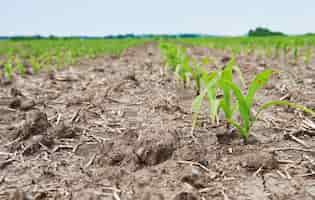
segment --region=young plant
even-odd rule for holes
[[[274,58],[275,59],[279,58],[280,54],[281,44],[282,43],[278,42],[275,47],[275,51]]]
[[[232,82],[233,80],[233,75],[234,59],[232,59],[227,65],[224,69],[221,75],[221,77],[219,81],[219,86],[223,93],[223,97],[221,101],[220,102],[220,106],[224,112],[225,116],[226,120],[227,118],[228,124],[232,119],[233,115],[233,111],[231,99],[231,88],[224,82]]]
[[[265,48],[266,57],[268,58],[272,57],[272,51],[271,46],[270,48],[269,46]]]
[[[41,68],[40,65],[40,64],[35,57],[31,57],[30,61],[32,68],[32,69],[35,74],[39,72]]]
[[[26,73],[26,68],[25,67],[19,58],[16,58],[15,63],[15,67],[18,72],[21,76],[24,76]]]
[[[224,81],[224,84],[228,87],[230,87],[234,94],[238,104],[238,108],[240,119],[241,117],[241,122],[238,122],[233,119],[228,119],[230,123],[238,129],[241,135],[246,142],[250,134],[250,129],[256,120],[258,115],[264,110],[272,106],[288,106],[305,112],[315,116],[315,112],[301,105],[296,104],[286,101],[271,101],[266,103],[259,107],[257,114],[254,116],[252,115],[254,99],[255,95],[257,91],[265,86],[273,72],[272,70],[265,70],[256,76],[249,86],[248,90],[247,95],[243,94],[239,86],[234,83],[230,81]]]
[[[177,66],[180,62],[179,58],[179,54],[180,54],[177,46],[167,43],[161,43],[160,45],[160,49],[164,57],[166,70],[167,69],[169,69],[174,72],[175,71]]]
[[[195,86],[195,90],[197,95],[200,95],[202,91],[202,85],[203,77],[206,80],[205,76],[206,77],[208,76],[208,72],[204,69],[200,63],[195,60],[192,61],[193,65],[193,68],[191,68],[191,74],[193,81],[194,79]],[[204,65],[208,63],[210,61],[206,58],[205,57],[202,61],[203,66]]]
[[[219,74],[218,72],[213,72],[208,75],[209,74],[204,74],[202,78],[202,81],[204,85],[204,89],[202,90],[201,94],[197,96],[194,100],[192,104],[193,120],[193,128],[195,128],[198,117],[201,111],[202,103],[205,97],[206,99],[207,97],[208,105],[210,109],[209,113],[211,122],[214,124],[218,121],[218,117],[220,101],[217,97]]]
[[[184,49],[180,49],[179,54],[178,52],[179,61],[177,65],[175,70],[175,74],[176,76],[178,81],[182,81],[184,86],[185,87],[187,83],[189,78],[189,74],[192,74],[192,69],[190,65],[190,58],[184,53]]]
[[[252,108],[256,92],[264,86],[268,81],[272,73],[272,70],[265,70],[256,76],[249,86],[248,90],[247,95],[244,95],[241,90],[239,86],[231,81],[223,81],[223,83],[222,84],[231,89],[233,92],[237,101],[239,114],[241,119],[241,122],[237,122],[231,118],[226,120],[238,129],[240,133],[244,140],[248,140],[247,139],[249,135],[250,129],[255,119],[253,118],[252,113]]]
[[[293,51],[293,56],[294,62],[293,60],[294,63],[292,64],[297,65],[298,63],[299,55],[299,51],[297,47],[295,47]]]
[[[11,62],[9,60],[8,62],[4,64],[4,74],[5,78],[8,78],[6,79],[11,80],[13,76],[13,66]]]
[[[312,49],[311,48],[307,48],[305,56],[304,55],[303,60],[305,65],[309,65],[312,59]]]
[[[237,66],[233,57],[222,71],[213,72],[209,75],[205,73],[202,74],[201,82],[203,83],[204,87],[200,94],[195,99],[192,105],[193,109],[193,126],[195,125],[198,116],[201,110],[201,105],[204,98],[207,98],[208,103],[210,110],[209,112],[210,116],[211,123],[215,124],[218,123],[218,116],[221,109],[224,113],[225,117],[227,120],[227,125],[229,126],[231,119],[232,121],[234,111],[236,106],[232,102],[231,92],[231,88],[226,85],[225,82],[233,82],[233,71],[236,71],[242,84],[245,85],[245,82],[243,78],[240,70]],[[222,98],[218,98],[220,89],[222,92]]]

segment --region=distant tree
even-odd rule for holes
[[[9,36],[0,36],[0,40],[8,40],[9,38]]]
[[[58,37],[54,35],[50,35],[49,34],[48,39],[55,40],[53,39],[58,39]]]
[[[304,36],[315,36],[315,33],[305,33]]]
[[[253,35],[253,37],[262,36],[285,36],[285,34],[281,32],[274,32],[267,28],[262,27],[258,27],[254,30],[250,30],[248,33],[248,36],[252,37]]]

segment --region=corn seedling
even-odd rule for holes
[[[177,53],[178,58],[176,59],[177,65],[176,64],[175,74],[177,78],[177,80],[183,82],[184,88],[189,80],[189,76],[193,74],[193,70],[190,64],[190,59],[186,53],[184,48],[178,48]]]
[[[201,111],[201,107],[203,99],[206,98],[208,102],[209,108],[210,119],[213,124],[215,124],[219,122],[218,116],[221,109],[224,113],[226,120],[227,118],[228,126],[232,119],[236,106],[232,104],[231,93],[231,88],[226,85],[225,82],[233,82],[233,70],[237,72],[241,82],[245,87],[245,82],[243,78],[242,74],[240,70],[237,66],[233,57],[222,71],[213,72],[209,75],[205,73],[202,74],[202,82],[204,86],[200,94],[195,99],[192,104],[193,116],[193,126],[195,126],[198,116]],[[220,91],[222,94],[222,99],[218,98]]]
[[[266,47],[265,51],[266,53],[266,57],[268,58],[272,57],[272,48],[270,47]]]
[[[293,51],[293,55],[294,63],[292,64],[296,64],[294,65],[298,64],[299,52],[298,48],[296,46]]]
[[[307,48],[305,56],[304,55],[303,60],[305,65],[309,65],[312,59],[312,49],[311,48]]]
[[[34,73],[42,69],[42,66],[50,66],[53,68],[66,66],[73,63],[80,58],[89,57],[94,57],[99,54],[104,54],[119,55],[124,49],[143,43],[149,39],[126,39],[122,40],[100,39],[95,39],[83,40],[77,39],[59,40],[41,39],[39,40],[29,40],[13,41],[9,40],[0,42],[0,59],[4,54],[6,58],[3,63],[9,63],[9,59],[13,57],[17,57],[21,60],[26,61],[32,65]],[[11,64],[13,68],[13,73],[16,71],[22,75],[24,70],[19,63],[20,62],[13,59]]]
[[[35,57],[31,57],[30,61],[32,68],[32,69],[34,73],[38,73],[39,72],[41,68],[39,63],[36,59]]]
[[[267,83],[270,76],[271,76],[272,72],[271,70],[266,70],[261,73],[257,75],[255,79],[253,80],[249,86],[248,90],[247,95],[243,95],[242,91],[238,85],[230,81],[226,81],[224,80],[222,84],[226,87],[230,88],[232,90],[237,101],[238,106],[237,106],[239,113],[240,118],[241,116],[241,123],[237,122],[231,118],[226,120],[230,121],[229,122],[229,123],[236,127],[239,131],[244,140],[247,140],[248,137],[250,132],[249,132],[252,125],[254,121],[254,119],[251,114],[254,100],[255,93],[260,89]]]
[[[208,75],[204,74],[202,78],[203,84],[204,82],[205,87],[201,93],[201,94],[197,96],[194,100],[192,104],[193,120],[193,128],[195,128],[198,117],[201,111],[202,103],[205,97],[207,99],[210,111],[209,112],[211,121],[214,125],[218,120],[218,116],[220,101],[217,97],[218,84],[219,78],[219,73],[217,72],[213,72]]]
[[[16,58],[15,61],[15,67],[18,72],[21,76],[24,76],[26,74],[26,70],[25,67],[19,58]]]
[[[13,66],[11,62],[8,62],[4,64],[4,75],[6,79],[11,80],[13,76]]]
[[[221,74],[221,77],[219,81],[219,86],[222,91],[223,95],[222,101],[221,99],[220,102],[220,108],[224,111],[225,117],[229,123],[230,120],[232,120],[233,114],[233,106],[231,100],[231,89],[227,84],[226,86],[225,82],[232,82],[233,80],[233,67],[235,66],[234,59],[232,59],[225,68]]]
[[[161,43],[160,46],[161,51],[164,57],[166,70],[169,69],[174,72],[175,71],[177,66],[180,62],[179,55],[179,51],[177,46],[175,45],[170,44],[166,43]]]
[[[195,90],[197,95],[200,95],[201,93],[202,88],[202,84],[206,82],[207,80],[204,78],[207,77],[208,73],[202,66],[202,65],[195,60],[193,60],[193,68],[191,68],[191,74],[193,81],[194,79],[195,86]],[[204,65],[209,63],[209,60],[205,58],[204,58],[202,62]]]
[[[282,43],[278,42],[275,47],[275,52],[274,57],[275,59],[279,58],[280,54],[281,44]]]
[[[190,82],[190,78],[195,81],[195,88],[198,95],[200,92],[200,87],[201,83],[200,78],[201,80],[202,73],[205,73],[205,71],[201,69],[200,65],[196,62],[192,62],[190,57],[186,54],[186,49],[182,47],[178,47],[175,45],[163,43],[161,45],[160,43],[160,48],[165,58],[166,62],[165,64],[166,68],[174,72],[178,82],[182,82],[185,88],[185,86]]]
[[[271,101],[266,103],[259,107],[258,111],[256,116],[252,116],[252,109],[255,95],[257,91],[265,86],[273,72],[272,70],[265,70],[256,76],[256,77],[249,86],[248,90],[247,95],[244,95],[241,90],[235,83],[228,81],[224,81],[224,84],[231,88],[234,94],[238,104],[239,117],[240,115],[241,119],[240,123],[232,119],[228,119],[230,123],[238,129],[242,137],[246,141],[250,133],[250,129],[256,120],[258,115],[264,110],[270,107],[275,106],[288,106],[315,116],[315,112],[301,105],[296,104],[286,101]]]

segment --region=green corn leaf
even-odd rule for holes
[[[246,98],[247,103],[249,107],[252,107],[253,102],[255,94],[258,90],[265,86],[273,72],[272,70],[266,70],[257,75],[250,85],[248,91]]]
[[[219,105],[220,109],[221,107],[223,111],[225,115],[225,116],[227,119],[231,119],[232,117],[231,113],[230,115],[231,112],[230,105],[228,105],[226,104],[224,99],[221,99]]]
[[[209,75],[208,72],[204,71],[203,71],[201,79],[204,86],[205,87],[207,87],[209,85],[210,81],[217,77],[218,76],[218,72],[211,72]]]
[[[215,87],[208,87],[207,95],[208,99],[209,109],[210,107],[210,114],[211,122],[214,123],[215,123],[218,117],[219,108],[220,102],[221,101],[216,98],[216,92],[217,88]]]
[[[242,125],[240,130],[238,127],[237,127],[240,131],[243,138],[246,139],[248,138],[249,132],[249,131],[251,124],[250,108],[247,103],[246,98],[242,93],[240,89],[235,83],[226,81],[224,83],[229,86],[232,90],[237,100],[241,118],[242,118]]]
[[[302,105],[297,104],[290,102],[282,100],[274,100],[276,101],[271,101],[266,103],[261,106],[260,106],[259,110],[258,110],[255,118],[257,118],[260,113],[264,110],[270,107],[275,106],[288,106],[295,109],[302,111],[311,115],[314,117],[315,117],[315,111],[312,110]]]
[[[202,77],[206,84],[205,83],[205,88],[194,100],[192,105],[193,119],[193,127],[195,127],[198,116],[200,113],[203,100],[207,95],[207,97],[208,103],[210,107],[210,117],[213,123],[217,119],[219,103],[216,99],[216,92],[215,90],[216,84],[218,80],[218,74],[217,72],[213,72],[209,75],[205,73],[204,72],[203,77]]]
[[[192,77],[195,82],[195,88],[198,93],[201,93],[202,87],[201,89],[203,82],[203,80],[202,80],[204,76],[208,76],[208,74],[206,70],[202,67],[194,60],[193,61],[193,67],[194,65],[193,69],[191,66],[192,73]]]
[[[13,67],[11,63],[6,63],[4,66],[4,73],[5,77],[9,80],[11,80],[13,76]]]
[[[192,104],[193,121],[193,128],[195,128],[198,117],[199,113],[200,114],[202,103],[207,91],[205,89],[204,92],[203,92],[195,98]]]
[[[220,101],[219,99],[215,99],[212,104],[212,108],[210,110],[210,117],[211,119],[213,124],[215,124],[217,121],[219,117],[217,116],[219,115]]]
[[[21,76],[25,75],[26,71],[26,70],[23,64],[22,63],[18,63],[17,62],[16,67],[20,75],[23,75]]]
[[[234,69],[238,75],[239,78],[243,86],[246,87],[246,85],[245,80],[241,71],[238,65],[234,65],[233,67],[233,71]]]
[[[217,94],[218,84],[219,78],[218,73],[215,72],[209,75],[211,79],[208,83],[207,86],[207,96],[208,102],[210,109],[210,116],[212,123],[215,123],[216,119],[217,121],[218,115],[220,102],[221,101],[217,99]]]
[[[220,102],[220,106],[221,105],[227,119],[231,119],[232,117],[232,110],[231,105],[232,107],[231,98],[231,87],[230,89],[229,85],[225,84],[225,82],[232,82],[233,76],[233,70],[234,60],[232,59],[222,72],[220,81],[219,82],[220,88],[222,89],[223,93],[223,101]]]
[[[182,71],[182,66],[181,65],[177,65],[175,69],[175,74],[177,78],[178,79],[184,80],[183,79],[182,75],[181,77]]]

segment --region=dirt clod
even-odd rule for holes
[[[162,132],[158,134],[151,134],[144,138],[139,142],[135,151],[140,163],[151,166],[152,165],[156,165],[160,163],[165,161],[171,157],[175,149],[176,142],[174,137],[169,133],[162,133]]]
[[[50,128],[50,125],[48,121],[47,116],[45,113],[38,110],[34,110],[36,111],[32,111],[28,113],[27,112],[26,118],[26,122],[25,126],[28,126],[29,128],[29,132],[32,132],[32,135],[40,134],[46,131],[49,126]]]
[[[227,130],[223,127],[219,128],[221,129],[218,129],[216,134],[217,140],[219,144],[231,144],[234,140],[239,139],[240,139],[240,137],[236,131],[231,129],[232,130],[226,131]]]
[[[174,154],[174,156],[177,160],[192,161],[196,162],[203,161],[203,163],[207,164],[207,160],[204,160],[204,158],[206,154],[206,149],[199,145],[191,144],[193,145],[186,145],[183,147],[179,149],[178,148]]]
[[[15,191],[10,194],[9,200],[31,200],[32,198],[25,192],[19,189],[16,189]]]
[[[35,153],[38,152],[41,147],[41,145],[45,145],[46,147],[50,147],[53,143],[52,138],[47,137],[42,135],[34,135],[24,142],[25,147],[23,151],[23,154],[26,155],[30,155]]]
[[[206,188],[209,183],[211,182],[211,178],[206,174],[202,172],[199,168],[195,167],[187,167],[183,172],[184,175],[182,176],[180,180],[184,183],[186,183],[197,189],[199,189]]]
[[[26,111],[31,109],[36,105],[35,101],[34,101],[30,99],[25,99],[27,100],[22,101],[20,105],[20,109],[23,111]]]
[[[33,135],[44,134],[50,125],[47,119],[47,118],[46,114],[40,111],[36,110],[26,114],[26,119],[22,126],[17,129],[13,134],[13,138],[12,139],[20,138],[20,140],[25,140],[29,138],[29,137]]]
[[[190,192],[180,192],[180,193],[176,195],[173,199],[174,200],[199,200],[199,197],[196,197],[198,196]]]
[[[62,122],[55,127],[53,127],[49,134],[51,136],[54,138],[59,138],[57,139],[64,138],[72,138],[76,136],[76,132],[81,130],[78,128],[76,128],[66,123]]]
[[[14,88],[11,88],[10,93],[12,97],[15,97],[20,96],[20,97],[24,96],[20,90],[16,88],[12,87]]]
[[[9,107],[15,109],[19,108],[21,105],[21,99],[19,98],[13,98],[9,104]]]
[[[273,154],[264,152],[259,152],[255,153],[252,153],[245,155],[242,162],[241,161],[241,165],[249,170],[253,170],[254,171],[260,169],[258,168],[269,169],[274,169],[278,167],[278,163],[275,158]]]

